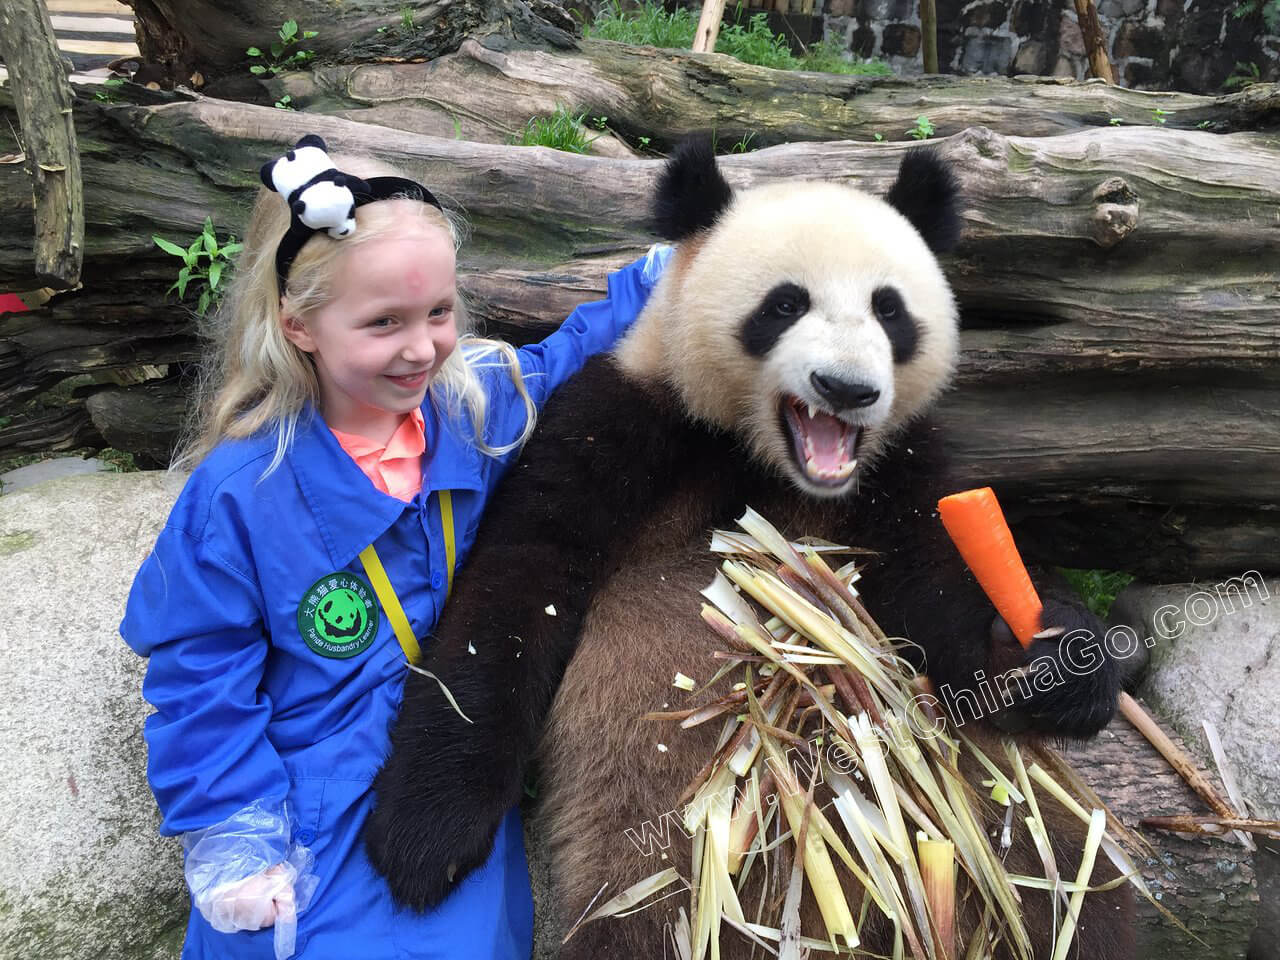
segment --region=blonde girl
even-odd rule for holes
[[[641,309],[657,273],[639,261],[610,276],[608,300],[584,305],[543,342],[521,349],[473,337],[454,278],[459,232],[426,188],[377,163],[345,160],[335,168],[318,137],[310,136],[261,171],[266,185],[255,207],[233,284],[218,318],[194,423],[177,461],[193,471],[131,592],[120,633],[149,662],[143,692],[156,711],[147,719],[148,775],[162,815],[161,833],[182,837],[192,904],[183,958],[520,958],[531,953],[532,909],[518,810],[507,815],[488,859],[433,910],[421,914],[395,909],[385,880],[372,869],[359,839],[401,697],[409,644],[431,634],[456,567],[465,559],[488,495],[534,425],[537,408],[592,355],[611,347]]]

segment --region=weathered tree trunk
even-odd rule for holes
[[[553,47],[570,45],[574,22],[561,6],[546,0],[398,0],[393,4],[354,0],[338,4],[323,0],[122,0],[134,8],[141,58],[164,68],[171,80],[187,85],[196,72],[209,81],[237,73],[246,74],[250,62],[245,50],[253,45],[266,51],[284,22],[290,20],[317,35],[292,48],[314,51],[320,59],[350,63],[377,60],[427,60],[456,49],[465,36],[490,34]]]
[[[1280,206],[1280,144],[1270,135],[1105,127],[1046,139],[1005,137],[979,127],[935,143],[959,171],[965,195],[965,239],[947,265],[967,323],[958,387],[938,412],[961,464],[974,481],[997,484],[1030,531],[1052,517],[1053,557],[1153,574],[1234,573],[1249,566],[1280,568],[1280,422],[1273,397],[1280,382],[1280,241],[1269,225]],[[423,137],[334,118],[207,100],[148,107],[81,104],[76,115],[83,151],[88,231],[83,292],[56,297],[45,309],[0,320],[0,401],[7,409],[68,376],[148,364],[182,364],[197,353],[190,310],[161,298],[177,262],[154,248],[150,235],[189,239],[208,214],[222,233],[238,230],[258,186],[256,167],[310,130],[322,134],[336,152],[368,150],[402,165],[469,214],[474,234],[460,261],[464,285],[490,329],[528,340],[602,290],[605,271],[639,254],[653,238],[644,223],[658,160],[612,159]],[[816,174],[883,192],[892,180],[904,144],[797,144],[722,160],[734,184]],[[21,168],[0,164],[0,289],[30,285],[29,213]],[[98,410],[99,429],[110,434],[111,411]]]
[[[79,158],[72,115],[72,93],[64,73],[48,12],[39,0],[12,0],[0,8],[0,53],[12,74],[10,82],[21,127],[26,169],[30,176],[34,230],[34,273],[41,284],[65,290],[78,284],[82,260],[84,224]]]
[[[1241,957],[1259,918],[1256,859],[1275,855],[1266,853],[1251,854],[1233,840],[1194,838],[1137,827],[1142,817],[1171,813],[1204,812],[1204,805],[1137,730],[1119,717],[1095,740],[1064,754],[1127,827],[1152,842],[1152,856],[1136,861],[1146,883],[1162,905],[1209,945],[1208,949],[1177,929],[1143,898],[1138,898],[1140,956],[1169,960],[1198,960],[1208,957]]]
[[[634,145],[647,137],[650,149],[662,149],[690,132],[714,130],[725,147],[750,134],[753,148],[800,141],[907,139],[918,115],[927,115],[940,137],[977,125],[1020,136],[1050,136],[1089,127],[1146,126],[1226,132],[1280,126],[1280,85],[1256,85],[1226,97],[1133,91],[1109,85],[1048,78],[867,77],[768,70],[719,54],[694,54],[587,39],[556,53],[525,49],[492,48],[477,40],[465,40],[457,52],[428,63],[343,65],[281,75],[267,84],[274,99],[288,93],[299,108],[419,133],[503,144],[534,115],[552,113],[559,104],[576,113],[608,117],[608,126]],[[1156,108],[1165,111],[1165,125],[1156,124]]]

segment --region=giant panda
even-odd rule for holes
[[[976,690],[979,679],[1036,659],[1060,666],[1062,638],[1081,628],[1102,636],[1102,626],[1065,585],[1031,571],[1045,603],[1044,633],[1024,654],[966,570],[936,517],[936,499],[955,490],[941,452],[944,442],[924,416],[950,381],[958,353],[958,309],[937,258],[958,240],[961,224],[957,179],[937,154],[919,147],[904,154],[896,181],[884,199],[838,183],[787,181],[732,191],[706,142],[691,141],[674,153],[657,182],[653,206],[660,234],[678,245],[643,313],[612,355],[595,359],[548,403],[537,432],[489,509],[434,636],[424,644],[424,667],[445,683],[472,724],[462,720],[432,679],[411,673],[365,837],[368,853],[399,901],[418,910],[438,902],[488,855],[499,820],[521,797],[523,777],[541,741],[539,832],[549,839],[558,913],[576,919],[605,884],[614,893],[668,865],[689,876],[688,850],[673,844],[664,863],[643,855],[627,834],[668,810],[715,747],[716,723],[676,732],[640,718],[672,701],[675,672],[712,674],[709,653],[722,644],[699,620],[700,595],[718,564],[706,547],[711,529],[729,527],[749,504],[791,537],[810,535],[875,551],[860,585],[866,607],[888,634],[910,638],[949,708],[953,691]],[[965,728],[1055,738],[1088,738],[1112,717],[1119,688],[1119,665],[1107,660],[1089,674],[1059,668],[1060,685],[1009,705]],[[561,948],[563,958],[660,958],[680,897],[630,916],[586,924]],[[1076,942],[1079,956],[1109,959],[1133,955],[1131,896],[1126,887],[1086,896]],[[1053,911],[1048,894],[1021,892],[1039,955],[1049,956]],[[1055,856],[1070,877],[1084,834],[1064,816]],[[873,917],[861,934],[866,950],[891,954],[892,928]],[[1042,870],[1024,835],[1007,856],[1011,873]],[[748,941],[727,931],[720,955],[748,956]],[[803,919],[805,935],[823,937],[811,904]]]

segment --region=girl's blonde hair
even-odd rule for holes
[[[191,416],[171,469],[193,468],[223,439],[248,437],[269,429],[275,431],[276,453],[261,476],[265,478],[279,466],[293,439],[299,417],[309,404],[318,409],[321,394],[312,358],[283,336],[275,252],[291,221],[285,199],[264,188],[257,196],[234,277],[220,306],[200,330],[207,344]],[[488,456],[500,456],[524,444],[536,423],[536,408],[521,374],[515,349],[504,342],[475,337],[465,303],[459,294],[454,311],[459,337],[458,345],[432,379],[428,393],[441,414],[455,418],[465,413],[471,424],[477,448]],[[320,231],[305,244],[290,268],[285,293],[295,314],[303,317],[331,298],[331,282],[343,249],[403,230],[407,222],[418,222],[446,230],[457,250],[466,230],[461,220],[429,204],[405,198],[371,203],[356,209],[357,230],[348,238],[336,241]],[[511,443],[494,447],[484,440],[489,401],[476,369],[496,363],[506,367],[526,407],[524,430]],[[338,169],[362,177],[405,174],[370,158],[333,157]]]

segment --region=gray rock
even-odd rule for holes
[[[11,493],[59,477],[107,471],[111,468],[102,461],[93,458],[85,459],[78,457],[60,457],[31,464],[0,474],[0,493]]]
[[[990,74],[1003,75],[1007,72],[1012,60],[1012,37],[987,34],[978,34],[968,38],[965,44],[961,67],[962,72],[969,74]]]
[[[1203,720],[1215,725],[1229,770],[1245,800],[1263,817],[1280,818],[1280,580],[1267,581],[1256,574],[1243,574],[1239,579],[1220,583],[1130,587],[1118,597],[1112,616],[1115,621],[1133,626],[1150,645],[1150,665],[1141,693],[1199,755],[1202,765],[1213,770]]]
[[[180,478],[153,472],[64,477],[0,497],[0,580],[12,590],[0,634],[6,665],[0,680],[0,863],[0,956],[84,960],[173,960],[178,954],[186,921],[187,903],[177,842],[157,836],[158,814],[145,778],[145,751],[140,728],[149,709],[139,691],[145,663],[127,648],[116,632],[132,577],[151,547],[181,485]]]

